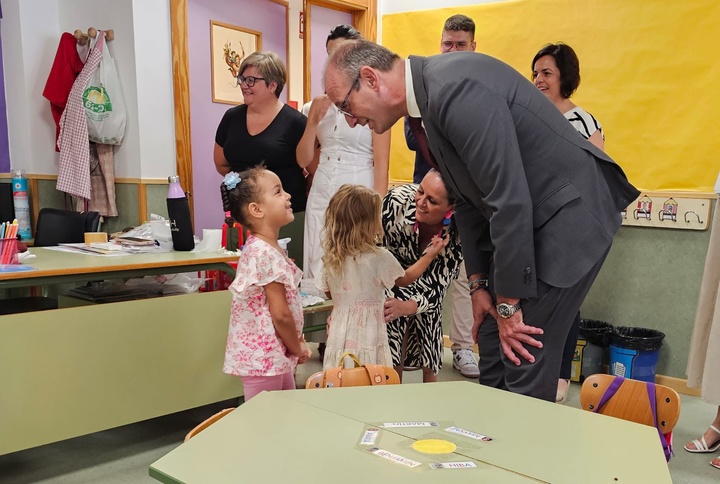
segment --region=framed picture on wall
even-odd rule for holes
[[[231,104],[242,104],[243,100],[241,89],[237,80],[241,63],[251,53],[261,50],[262,32],[255,31],[211,20],[211,52],[212,98],[213,102]]]

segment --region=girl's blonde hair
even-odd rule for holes
[[[346,258],[377,250],[376,239],[381,233],[381,197],[375,192],[366,187],[359,185],[344,184],[331,198],[325,214],[325,222],[322,235],[322,244],[324,251],[322,259],[324,266],[329,273],[336,276],[340,274]]]

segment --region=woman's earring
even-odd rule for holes
[[[446,214],[442,222],[444,226],[448,226],[451,222],[451,218],[453,214],[453,211],[449,210]]]

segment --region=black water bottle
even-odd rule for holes
[[[194,249],[194,244],[193,231],[188,200],[180,184],[179,176],[168,176],[169,188],[167,202],[168,213],[173,244],[174,251],[190,251]]]

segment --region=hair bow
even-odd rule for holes
[[[225,175],[223,182],[228,189],[234,189],[241,180],[241,179],[238,174],[238,173],[231,171]]]

